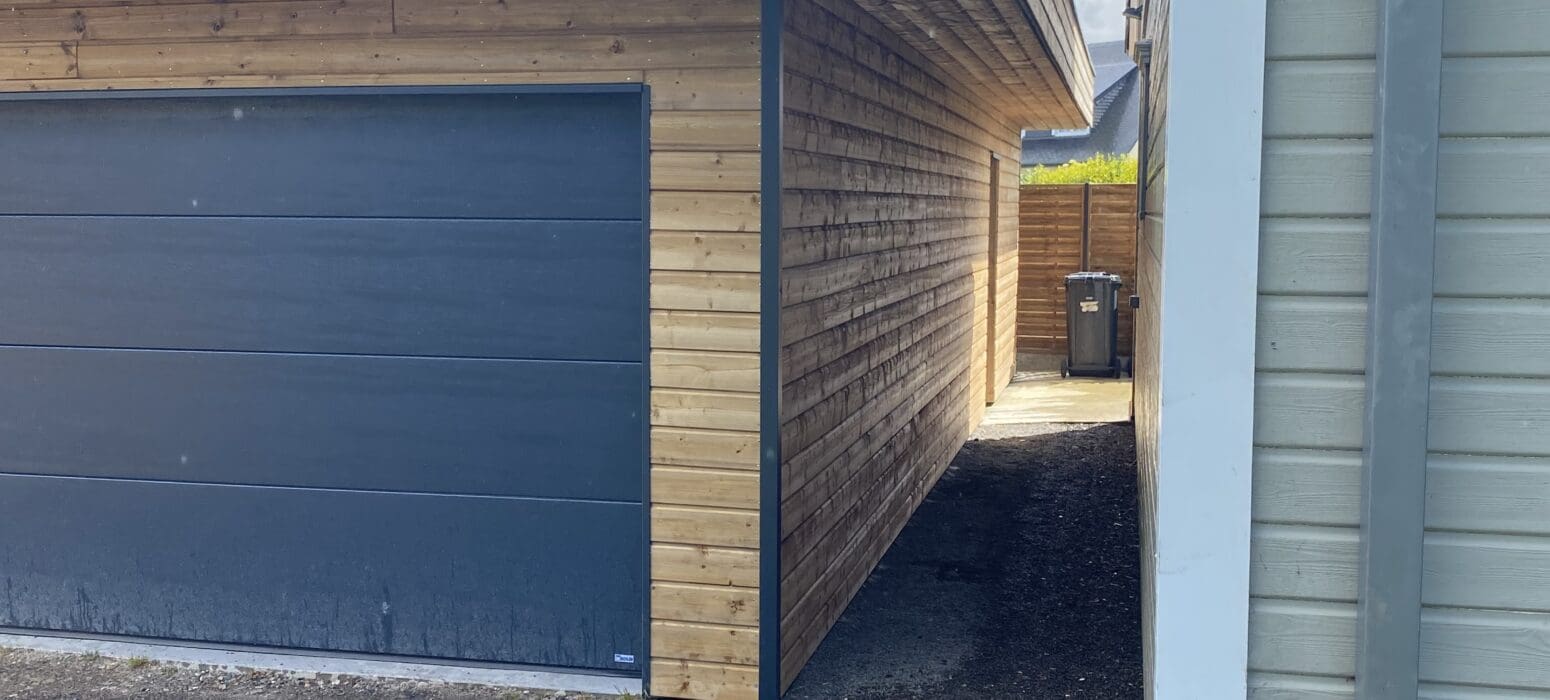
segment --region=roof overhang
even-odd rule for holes
[[[988,106],[1015,122],[1017,126],[1032,129],[1072,129],[1090,126],[1093,108],[1093,70],[1078,22],[1073,0],[858,0],[858,4]]]

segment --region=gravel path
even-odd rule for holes
[[[1142,697],[1139,562],[1133,429],[1128,425],[1044,425],[1025,429],[1030,435],[975,440],[968,443],[881,562],[787,696],[787,700],[902,700],[914,698],[1055,698],[1128,699]]]
[[[599,696],[481,686],[312,674],[292,674],[250,670],[244,671],[164,665],[140,659],[119,659],[0,648],[0,699],[110,699],[131,698],[216,700],[229,698],[264,699],[329,698],[403,700],[414,699],[439,700],[602,700]]]

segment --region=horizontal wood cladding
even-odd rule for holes
[[[1021,120],[1019,125],[1031,128],[1076,128],[1088,125],[1092,116],[1093,70],[1084,46],[1073,3],[1069,0],[963,0],[943,2],[886,2],[879,0],[858,0],[859,4],[887,29],[930,60],[945,74],[981,101]]]
[[[488,0],[12,0],[0,12],[0,91],[369,85],[644,83],[650,85],[651,192],[651,524],[652,693],[660,697],[750,699],[757,694],[759,287],[760,160],[759,9],[758,0],[540,0],[518,3]]]
[[[787,4],[781,258],[782,431],[781,686],[791,683],[980,418],[988,389],[993,347],[999,375],[1010,373],[1013,335],[991,337],[990,308],[994,297],[1001,327],[1010,330],[1016,282],[1016,171],[1019,131],[851,0],[802,0]],[[992,193],[992,168],[1000,168],[1000,186]],[[997,249],[991,251],[991,226],[997,226]],[[992,256],[1002,266],[991,280]]]
[[[570,31],[581,32],[615,32],[621,29],[714,29],[755,27],[759,21],[758,3],[712,0],[634,0],[628,3],[584,2],[578,3],[510,3],[503,0],[395,0],[398,31],[402,33],[437,32],[464,32],[485,33],[493,31],[522,32]]]
[[[1018,250],[1021,273],[1017,281],[1017,350],[1064,356],[1067,350],[1064,277],[1081,269],[1082,226],[1089,226],[1089,270],[1112,272],[1122,277],[1121,298],[1127,297],[1136,284],[1137,217],[1137,194],[1135,185],[1032,185],[1022,187]],[[1120,304],[1118,346],[1120,355],[1131,355],[1135,312],[1125,303]]]
[[[1550,364],[1545,360],[1550,292],[1550,210],[1543,203],[1544,177],[1528,163],[1550,152],[1544,88],[1550,85],[1550,6],[1531,0],[1447,0],[1441,82],[1438,212],[1424,570],[1423,697],[1524,697],[1550,689],[1550,608],[1545,597],[1550,547],[1544,504],[1550,496],[1550,442],[1541,437],[1550,423]],[[1355,596],[1366,337],[1368,246],[1377,10],[1376,0],[1271,0],[1269,9],[1258,332],[1253,585],[1257,613],[1251,623],[1251,656],[1267,675],[1265,697],[1292,692],[1289,676],[1339,691],[1352,663],[1350,602]]]
[[[1536,649],[1544,649],[1550,632],[1536,616],[1510,612],[1429,607],[1423,612],[1421,636],[1422,681],[1433,684],[1471,686],[1474,696],[1437,694],[1429,697],[1537,697],[1535,689],[1550,681],[1550,668],[1541,663]],[[1356,613],[1354,604],[1291,600],[1255,600],[1250,609],[1250,671],[1346,679],[1354,673]],[[1491,686],[1503,688],[1493,694]]]

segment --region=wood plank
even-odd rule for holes
[[[1262,221],[1260,236],[1260,262],[1259,285],[1262,293],[1298,294],[1365,295],[1367,288],[1367,247],[1368,223],[1366,219],[1340,219],[1267,218]],[[1439,221],[1439,260],[1447,254],[1444,230],[1448,224]]]
[[[757,587],[759,578],[759,552],[755,550],[665,543],[654,543],[651,548],[652,580],[657,581],[695,583],[726,586]]]
[[[651,340],[653,348],[744,352],[759,353],[759,315],[750,313],[718,313],[678,311],[652,311],[651,316]]]
[[[715,509],[700,507],[658,505],[651,508],[652,537],[654,542],[751,549],[759,547],[758,512],[749,510]]]
[[[647,65],[662,69],[702,66],[757,66],[758,57],[757,34],[722,33],[707,35],[637,34],[568,36],[482,36],[475,38],[441,37],[396,38],[389,42],[364,38],[339,38],[326,42],[298,39],[279,39],[242,42],[209,41],[162,44],[90,42],[79,47],[79,74],[86,78],[325,73],[457,72],[631,68]]]
[[[1543,459],[1432,454],[1428,459],[1427,524],[1431,529],[1527,535],[1550,536],[1550,524],[1543,516],[1543,505],[1550,496],[1550,463]],[[1255,450],[1254,516],[1257,522],[1355,527],[1359,524],[1360,452],[1352,451],[1285,450],[1264,448]]]
[[[658,350],[651,353],[651,378],[654,386],[669,388],[696,389],[750,393],[758,393],[760,356],[752,353],[729,353],[701,351]]]
[[[1427,503],[1427,525],[1433,529],[1532,535],[1550,538],[1550,518],[1545,518],[1545,504],[1550,502],[1550,459],[1452,455],[1432,455],[1428,460]]]
[[[1550,538],[1470,533],[1433,533],[1426,535],[1423,588],[1425,605],[1454,608],[1483,608],[1550,614]],[[1356,560],[1353,554],[1351,570],[1353,582]],[[1550,615],[1542,615],[1549,625]]]
[[[687,270],[758,273],[760,269],[760,236],[752,233],[669,231],[654,231],[651,235],[651,265],[654,270]]]
[[[726,469],[759,470],[758,440],[760,436],[755,432],[745,432],[676,428],[664,426],[653,426],[651,430],[651,457],[654,463],[673,466],[693,466]]]
[[[674,30],[757,29],[760,8],[756,0],[639,0],[626,4],[605,0],[577,0],[565,3],[525,3],[515,7],[502,0],[395,0],[397,31],[404,34],[460,32],[550,32],[575,34],[642,29]]]
[[[759,311],[760,276],[755,273],[710,272],[652,270],[650,278],[651,309],[716,312],[744,312],[755,313]]]
[[[1357,596],[1357,565],[1360,535],[1356,528],[1341,527],[1337,528],[1296,525],[1255,525],[1252,531],[1250,591],[1252,596],[1349,603],[1355,604]]]
[[[727,152],[701,152],[653,151],[651,159],[651,180],[653,188],[673,190],[749,192],[758,191],[760,183],[760,158],[758,154]]]
[[[1267,217],[1286,216],[1351,217],[1368,215],[1370,207],[1369,185],[1371,165],[1371,141],[1358,139],[1326,140],[1300,140],[1266,139],[1262,162],[1262,215]]]
[[[164,5],[150,4],[72,7],[13,7],[0,17],[0,41],[82,41],[155,38],[164,41],[221,37],[226,38],[277,36],[354,35],[383,35],[393,31],[390,0],[286,0],[282,1],[234,2]]]
[[[653,148],[674,151],[758,152],[760,145],[760,113],[756,111],[730,111],[678,110],[674,111],[656,111],[651,116],[651,140]]]
[[[1550,306],[1542,299],[1438,299],[1434,307],[1433,357],[1432,372],[1439,374],[1483,376],[1550,377],[1550,354],[1543,351],[1550,343]]]
[[[1550,380],[1460,377],[1434,377],[1432,384],[1429,438],[1431,450],[1452,453],[1536,456],[1550,456]]]
[[[1537,167],[1550,153],[1550,138],[1486,139],[1446,138],[1440,145],[1438,168],[1438,215],[1445,217],[1479,216],[1496,217],[1550,216],[1550,204],[1540,195],[1550,183],[1550,176]]]
[[[1255,599],[1250,604],[1249,649],[1249,670],[1298,674],[1349,677],[1354,673],[1356,619],[1355,606],[1351,604]]]
[[[757,668],[661,658],[652,660],[651,673],[651,693],[658,697],[700,698],[706,700],[758,700]]]
[[[78,47],[74,42],[49,42],[45,43],[0,43],[0,80],[19,80],[65,78],[77,75],[78,71],[77,55]]]
[[[651,496],[654,503],[757,510],[759,506],[759,476],[756,472],[731,470],[714,470],[695,467],[690,468],[680,467],[654,466],[651,475]]]
[[[656,191],[652,197],[652,225],[654,229],[696,232],[758,232],[760,224],[760,196],[754,193],[684,192]]]
[[[1372,0],[1271,0],[1267,5],[1267,20],[1266,57],[1274,59],[1296,59],[1369,58],[1374,56],[1377,31],[1376,3]]]
[[[1267,62],[1264,91],[1266,96],[1264,135],[1268,138],[1370,138],[1372,134],[1375,85],[1374,61],[1366,59],[1307,61],[1273,60]]]
[[[1257,447],[1254,452],[1253,516],[1256,522],[1356,527],[1359,523],[1360,474],[1361,454],[1355,451],[1293,450]]]
[[[1256,379],[1255,406],[1255,444],[1266,447],[1355,450],[1362,448],[1362,427],[1361,414],[1365,391],[1362,377],[1357,375],[1313,374],[1291,374],[1259,372]]]
[[[1261,296],[1258,307],[1257,343],[1255,359],[1257,369],[1335,372],[1360,372],[1364,368],[1367,324],[1365,298],[1306,296]]]
[[[757,588],[744,588],[672,583],[662,582],[651,585],[651,612],[653,619],[741,626],[758,626],[759,593]]]
[[[1503,56],[1445,59],[1442,70],[1441,134],[1446,137],[1543,136],[1550,134],[1550,99],[1544,89],[1524,89],[1524,86],[1543,86],[1550,82],[1550,57],[1540,56]],[[1278,138],[1367,138],[1372,136],[1375,62],[1373,60],[1271,61],[1266,64],[1266,136]]]
[[[760,106],[760,78],[758,69],[740,68],[712,68],[665,70],[663,66],[653,66],[646,74],[646,79],[652,88],[652,106],[654,110],[757,110]]]
[[[1550,54],[1550,41],[1543,29],[1550,20],[1550,7],[1535,0],[1451,0],[1444,4],[1444,56],[1519,54]]]
[[[475,73],[369,73],[342,75],[318,74],[276,75],[222,75],[81,79],[0,80],[0,92],[78,90],[82,91],[193,88],[366,86],[389,85],[421,86],[483,84],[492,85],[539,84],[642,83],[644,74],[637,70],[580,70],[576,71],[530,71]]]
[[[663,426],[756,432],[759,428],[759,397],[757,393],[719,392],[697,390],[659,389],[652,392],[652,424]]]
[[[1422,679],[1428,681],[1479,685],[1545,689],[1550,688],[1550,666],[1545,663],[1545,650],[1550,648],[1550,615],[1491,611],[1427,609],[1422,618],[1421,651]]]
[[[741,665],[756,665],[758,657],[758,628],[663,621],[654,620],[651,625],[651,631],[654,653],[667,658]]]
[[[1248,675],[1248,700],[1354,700],[1354,683],[1351,679],[1256,672]]]
[[[1439,263],[1435,282],[1437,295],[1450,296],[1550,297],[1550,276],[1543,273],[1550,268],[1550,219],[1463,219],[1438,221],[1437,256]],[[1360,264],[1366,264],[1364,255]]]

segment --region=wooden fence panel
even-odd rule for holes
[[[1127,302],[1136,272],[1136,187],[1132,184],[1112,185],[1023,185],[1019,209],[1019,272],[1017,318],[1017,352],[1061,356],[1067,352],[1064,286],[1065,275],[1082,270],[1083,228],[1088,228],[1088,269],[1119,274],[1122,279],[1118,346],[1120,355],[1130,355],[1135,317]]]

